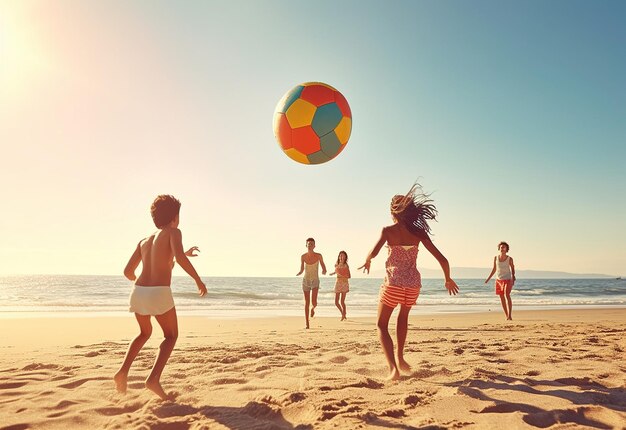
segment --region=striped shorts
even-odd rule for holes
[[[380,292],[380,301],[385,305],[394,309],[398,304],[406,306],[411,306],[415,305],[420,292],[420,287],[415,287],[411,288],[383,285]]]

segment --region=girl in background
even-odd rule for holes
[[[349,291],[349,279],[351,276],[349,267],[347,263],[348,259],[347,253],[344,251],[340,251],[335,266],[335,271],[329,274],[330,276],[337,275],[337,279],[335,285],[335,304],[341,313],[341,321],[347,320],[346,313],[346,306],[345,302],[346,296]]]

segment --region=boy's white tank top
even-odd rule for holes
[[[496,256],[496,279],[501,280],[512,280],[512,274],[510,268],[509,260],[509,256],[503,261],[499,261],[499,256]]]

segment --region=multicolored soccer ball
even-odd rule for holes
[[[329,85],[318,82],[308,82],[297,86],[288,92],[278,103],[274,117],[274,134],[280,146],[286,155],[295,161],[305,164],[319,164],[324,163],[336,157],[345,147],[350,137],[352,124],[352,114],[347,101],[341,93]]]

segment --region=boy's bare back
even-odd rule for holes
[[[139,244],[142,266],[142,271],[136,282],[137,285],[146,286],[170,286],[174,259],[174,251],[171,244],[172,228],[165,228],[142,240]]]

